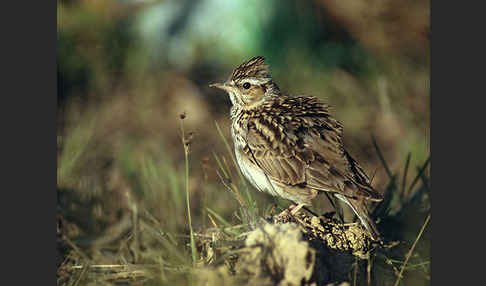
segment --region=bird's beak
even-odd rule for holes
[[[211,87],[221,89],[226,91],[227,89],[228,91],[228,86],[225,84],[217,83],[213,83],[208,86]]]

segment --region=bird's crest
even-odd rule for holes
[[[257,56],[243,63],[234,70],[229,80],[235,80],[252,77],[261,79],[266,78],[270,78],[269,65],[265,64],[265,59],[261,56]]]

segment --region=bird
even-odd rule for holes
[[[296,204],[289,208],[294,216],[302,207],[311,206],[312,201],[318,194],[327,192],[347,204],[357,216],[372,240],[381,241],[381,236],[367,208],[366,202],[380,202],[384,197],[371,186],[370,180],[363,169],[343,146],[343,126],[330,112],[330,105],[320,102],[315,96],[293,96],[281,91],[271,76],[269,66],[261,55],[244,62],[236,68],[224,83],[213,83],[208,86],[223,90],[228,94],[232,105],[230,110],[231,132],[236,160],[243,175],[257,190],[289,200]]]

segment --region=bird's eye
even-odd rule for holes
[[[249,89],[251,85],[249,85],[251,84],[247,82],[243,84],[243,88],[248,89]]]

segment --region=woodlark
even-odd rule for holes
[[[229,94],[232,103],[231,114],[232,126],[231,131],[234,144],[236,159],[243,174],[257,189],[289,200],[299,204],[291,210],[294,215],[302,206],[311,205],[311,200],[322,192],[329,192],[350,206],[374,240],[380,240],[380,236],[366,206],[366,201],[382,201],[382,195],[373,189],[367,176],[363,170],[344,148],[342,141],[343,126],[329,112],[329,106],[320,102],[314,97],[293,97],[283,94],[270,76],[268,66],[264,62],[264,58],[259,56],[251,59],[237,67],[226,82],[209,85],[224,90]]]

